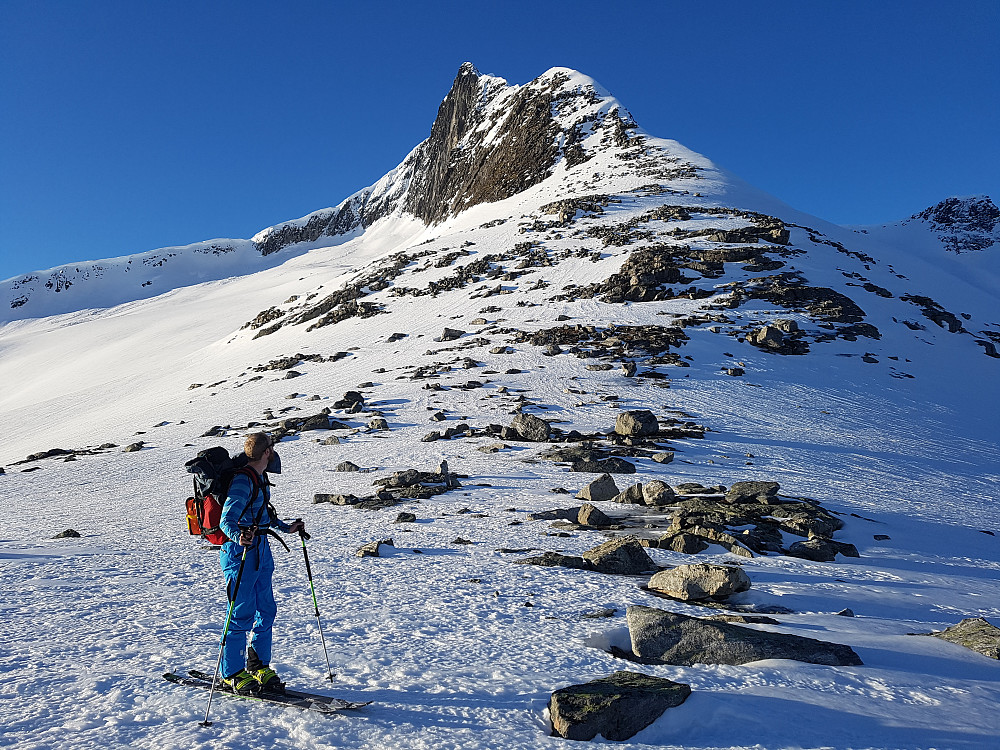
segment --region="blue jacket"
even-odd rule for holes
[[[253,485],[249,476],[242,472],[237,474],[232,481],[223,508],[220,525],[223,532],[231,541],[226,544],[238,547],[240,557],[243,552],[238,543],[241,529],[249,528],[260,515],[257,524],[261,530],[274,528],[286,533],[290,526],[278,518],[271,515],[269,486],[263,481],[259,482],[261,487],[254,498]],[[257,549],[262,545],[267,545],[267,537],[263,535],[256,537],[252,549]]]

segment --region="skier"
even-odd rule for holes
[[[244,444],[248,470],[238,472],[232,480],[222,511],[221,528],[229,540],[221,548],[220,557],[223,573],[227,583],[227,594],[232,603],[232,615],[229,632],[221,656],[221,671],[226,685],[237,694],[250,694],[262,690],[282,692],[285,687],[271,667],[272,627],[277,612],[271,583],[275,566],[267,535],[277,536],[270,527],[286,533],[304,532],[304,523],[300,520],[288,524],[279,519],[270,503],[268,473],[280,473],[280,459],[269,436],[262,432],[249,435]],[[238,589],[233,593],[244,553],[246,557]],[[251,641],[247,649],[247,635]]]

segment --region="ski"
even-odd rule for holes
[[[330,696],[294,690],[287,690],[283,693],[269,692],[247,695],[236,694],[222,687],[220,680],[216,685],[215,691],[222,695],[253,701],[286,706],[328,714],[336,713],[345,710],[354,710],[368,705],[372,702],[353,702]],[[171,673],[163,674],[165,679],[175,684],[206,690],[210,690],[212,686],[212,676],[197,670],[190,670],[187,676]]]

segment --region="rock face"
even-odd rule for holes
[[[611,741],[626,741],[656,720],[667,709],[681,705],[692,692],[689,685],[630,671],[619,671],[607,677],[582,684],[559,689],[552,694],[549,705],[550,716],[553,726],[553,735],[574,740],[592,740],[599,734]]]
[[[634,575],[656,569],[656,565],[643,548],[635,536],[627,536],[612,539],[584,553],[583,557],[590,562],[597,571],[604,573],[623,575]]]
[[[517,90],[502,112],[506,115],[488,144],[480,143],[492,128],[479,129],[487,117],[488,104],[507,89],[502,80],[480,75],[473,65],[465,63],[461,67],[450,91],[441,104],[429,138],[417,148],[414,182],[407,195],[405,208],[428,224],[436,223],[470,205],[502,200],[516,194],[546,178],[560,153],[559,142],[560,128],[552,118],[553,94],[559,80],[540,78]]]
[[[659,425],[656,417],[650,410],[634,410],[619,414],[616,420],[615,431],[618,435],[629,436],[646,436],[656,434],[659,430]]]
[[[949,198],[910,218],[921,219],[929,223],[939,234],[942,244],[951,252],[958,253],[982,251],[1000,241],[1000,211],[987,195],[968,198]]]
[[[652,577],[648,585],[649,588],[681,600],[697,600],[722,597],[749,590],[751,586],[751,581],[744,571],[737,567],[706,564],[680,565],[670,570],[660,571]]]
[[[926,634],[963,646],[993,659],[1000,659],[1000,628],[995,627],[983,618],[967,618],[943,631]]]
[[[626,611],[633,653],[641,662],[690,666],[697,663],[738,665],[765,659],[791,659],[804,662],[837,666],[844,665],[861,665],[862,661],[851,647],[798,636],[755,630],[720,621],[710,621],[643,606],[629,606]]]

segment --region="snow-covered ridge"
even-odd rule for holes
[[[69,264],[25,274],[0,282],[0,323],[23,318],[36,318],[150,298],[179,287],[257,272],[314,248],[339,244],[363,232],[381,219],[401,219],[405,213],[432,225],[480,204],[505,200],[551,178],[556,171],[581,173],[596,153],[629,151],[637,130],[634,121],[619,103],[590,78],[567,68],[554,68],[524,86],[510,86],[501,78],[481,74],[469,62],[462,66],[448,95],[443,100],[429,138],[414,148],[398,167],[335,206],[262,230],[250,239],[211,240],[183,247],[171,247],[118,258]],[[665,142],[668,162],[689,165],[688,169],[712,169],[708,161],[672,142]],[[668,167],[660,175],[648,174],[648,178],[671,178]],[[580,189],[592,191],[595,180]],[[572,185],[562,187],[572,195]]]

